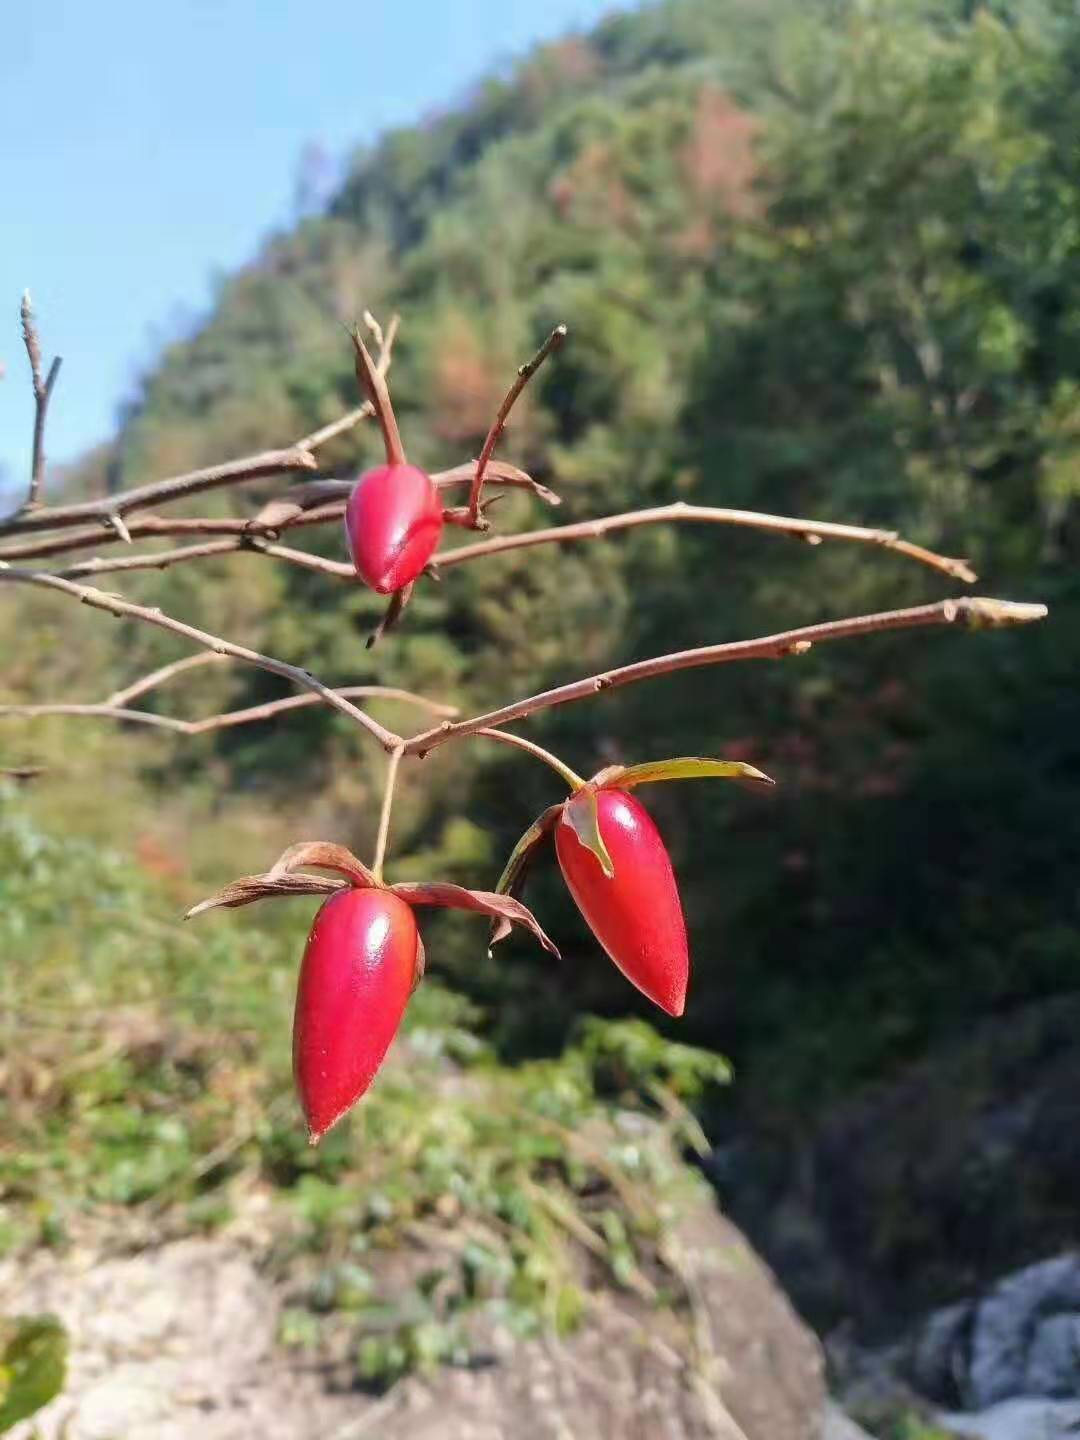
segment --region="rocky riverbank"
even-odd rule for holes
[[[245,1232],[214,1239],[192,1238],[135,1253],[80,1247],[61,1257],[46,1251],[0,1268],[0,1308],[9,1312],[51,1312],[60,1315],[71,1336],[72,1357],[66,1390],[35,1421],[13,1431],[13,1440],[115,1440],[185,1440],[197,1433],[201,1440],[354,1440],[376,1434],[399,1440],[689,1440],[822,1440],[823,1433],[840,1440],[841,1431],[827,1430],[821,1349],[741,1235],[706,1199],[679,1226],[678,1241],[695,1296],[690,1316],[677,1317],[614,1291],[602,1298],[576,1335],[517,1343],[494,1325],[485,1362],[433,1369],[406,1379],[381,1396],[335,1385],[333,1372],[280,1340],[288,1291],[264,1272],[251,1215]]]

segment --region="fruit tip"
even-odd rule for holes
[[[685,988],[681,993],[666,1000],[657,999],[656,1002],[661,1009],[672,1018],[681,1018],[684,1014],[686,1002],[686,993]]]

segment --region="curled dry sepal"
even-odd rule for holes
[[[680,897],[666,847],[648,812],[630,792],[646,782],[721,776],[771,786],[772,779],[744,762],[685,757],[630,766],[609,766],[575,788],[568,799],[544,811],[517,842],[496,888],[507,897],[517,896],[541,845],[553,834],[558,862],[571,894],[595,937],[623,974],[653,1002],[675,1017],[683,1013],[689,976],[688,942]]]
[[[444,882],[385,883],[343,846],[325,842],[305,842],[290,847],[267,873],[239,878],[188,911],[187,919],[212,908],[234,908],[268,898],[308,894],[328,896],[314,920],[300,968],[293,1031],[293,1073],[312,1144],[317,1142],[367,1091],[400,1025],[409,999],[424,972],[424,948],[415,922],[414,907],[425,905],[479,912],[493,919],[493,941],[507,935],[515,922],[530,931],[549,952],[559,953],[529,910],[511,895],[472,890]],[[344,879],[330,879],[305,873],[305,868],[334,871]]]

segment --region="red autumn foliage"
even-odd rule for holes
[[[634,208],[631,196],[618,172],[618,168],[609,146],[599,141],[594,141],[584,147],[573,161],[550,182],[548,194],[560,219],[586,225],[626,227],[634,222]]]
[[[432,377],[433,429],[441,439],[454,444],[465,444],[485,435],[501,396],[501,371],[484,349],[475,330],[464,315],[455,313],[442,322]]]

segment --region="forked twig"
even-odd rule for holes
[[[178,675],[195,668],[200,668],[210,664],[218,664],[229,657],[211,651],[201,651],[162,666],[110,695],[103,704],[110,706],[125,706],[132,700],[151,691]]]
[[[481,496],[487,467],[513,405],[529,381],[550,354],[559,348],[565,340],[568,332],[565,324],[560,324],[551,333],[533,358],[519,368],[514,382],[501,404],[483,445],[472,481],[468,505],[468,524],[475,529],[484,528],[481,515]]]
[[[39,718],[54,716],[94,717],[146,725],[167,730],[187,736],[196,736],[227,728],[273,719],[285,713],[326,703],[320,695],[308,693],[288,697],[191,721],[147,711],[132,709],[114,697],[100,703],[71,704],[57,703],[0,705],[0,717]],[[457,713],[455,707],[439,704],[411,692],[393,687],[369,686],[336,687],[334,694],[346,700],[369,698],[413,704],[435,715],[452,715]],[[228,658],[205,652],[191,659],[207,660]]]
[[[305,670],[209,633],[178,620],[155,607],[141,606],[116,595],[74,582],[46,572],[18,569],[0,561],[0,582],[23,583],[59,591],[92,607],[115,615],[139,620],[178,635],[212,651],[275,674],[320,697],[327,704],[347,715],[366,729],[385,749],[390,750],[401,738],[381,725],[370,716]]]
[[[58,356],[53,359],[46,377],[42,378],[42,357],[39,338],[33,314],[30,292],[26,291],[23,296],[20,309],[21,329],[31,369],[32,386],[35,403],[35,416],[33,432],[31,474],[26,509],[38,508],[45,475],[44,437],[49,403],[63,360]]]

